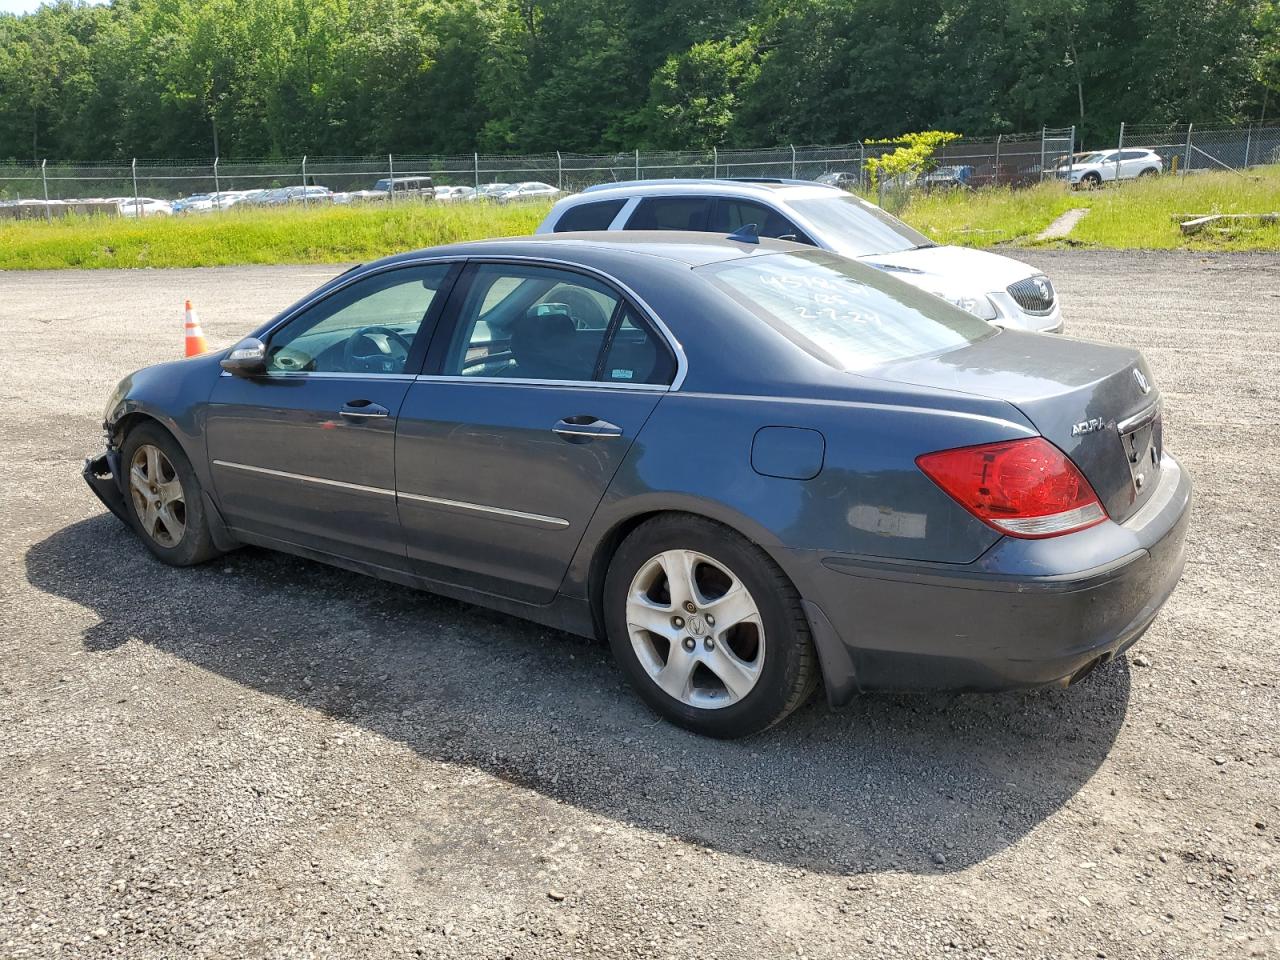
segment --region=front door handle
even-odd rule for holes
[[[607,421],[602,420],[590,415],[576,415],[559,420],[552,428],[553,432],[562,437],[573,439],[603,439],[621,437],[623,433],[622,427]]]
[[[356,419],[385,418],[389,416],[389,409],[366,399],[349,400],[338,412],[341,417]]]

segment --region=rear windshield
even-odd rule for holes
[[[846,370],[858,370],[959,348],[995,334],[995,327],[950,304],[869,267],[826,252],[815,251],[758,256],[698,267],[696,271],[739,303],[824,360]]]
[[[844,253],[857,256],[892,253],[934,245],[927,237],[874,205],[847,194],[840,195],[833,192],[829,197],[789,200],[789,206],[812,223],[818,234],[824,235]]]

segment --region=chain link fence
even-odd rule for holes
[[[557,153],[523,156],[468,155],[432,156],[324,157],[252,161],[198,160],[135,160],[113,163],[0,164],[0,211],[9,215],[50,216],[69,209],[115,211],[121,202],[133,201],[135,214],[146,198],[164,200],[241,191],[320,186],[337,193],[372,190],[379,183],[429,176],[436,186],[466,186],[478,190],[486,185],[537,181],[571,193],[599,183],[666,178],[780,178],[812,180],[835,174],[842,185],[870,188],[866,159],[895,150],[894,142],[864,141],[850,144],[794,146],[755,149],[671,151],[637,151],[608,154]],[[1078,149],[1075,127],[952,141],[937,151],[931,170],[904,183],[881,184],[881,199],[892,201],[898,191],[1031,185],[1050,175]],[[1096,149],[1131,146],[1153,149],[1162,157],[1167,174],[1222,169],[1241,171],[1257,165],[1280,163],[1280,124],[1262,125],[1122,124],[1114,144],[1095,144]],[[323,201],[299,190],[301,203]],[[398,194],[379,186],[393,202]]]

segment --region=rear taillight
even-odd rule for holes
[[[1037,437],[951,449],[922,455],[915,459],[920,469],[944,491],[974,515],[1002,533],[1023,538],[1051,537],[1090,527],[1106,519],[1106,512],[1087,479],[1063,452],[1041,437]]]

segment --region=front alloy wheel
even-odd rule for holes
[[[176,469],[164,452],[154,444],[142,444],[133,452],[129,472],[129,487],[135,511],[144,534],[160,546],[168,548],[176,547],[185,535],[187,510],[185,495]]]

